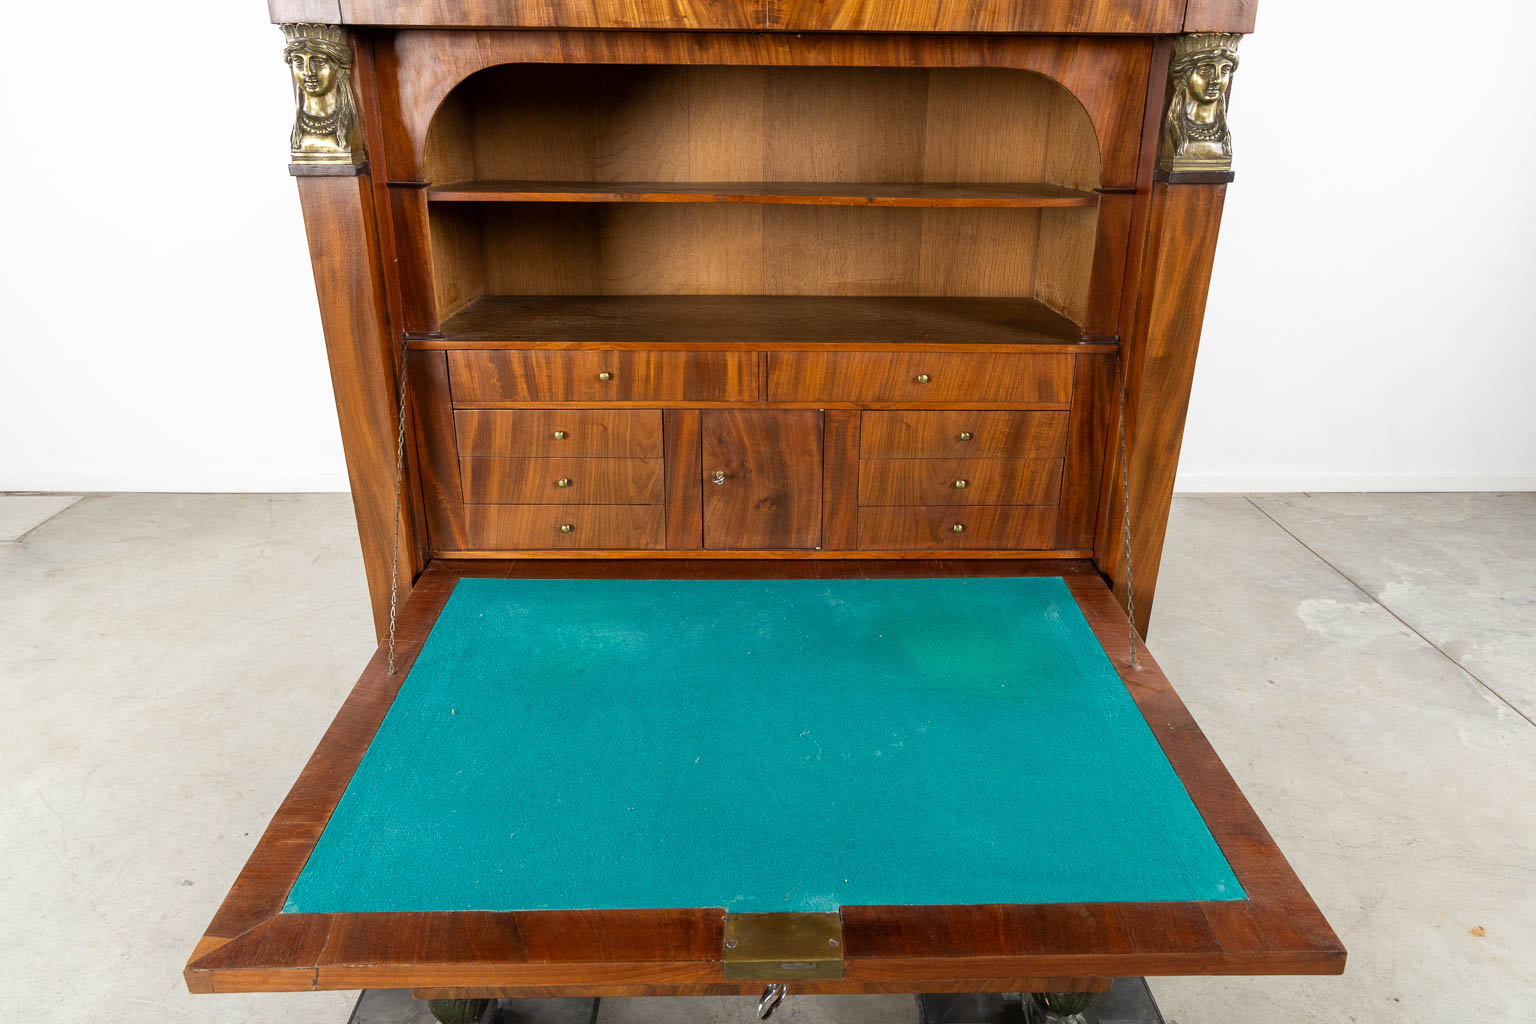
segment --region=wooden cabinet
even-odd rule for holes
[[[1254,0],[1039,0],[995,4],[915,0],[269,0],[295,81],[291,144],[376,626],[390,642],[379,650],[193,954],[185,976],[193,991],[407,988],[463,1017],[461,998],[659,993],[757,995],[766,980],[804,993],[1087,992],[1139,973],[1337,973],[1344,951],[1154,664],[1126,659],[1124,607],[1146,627],[1231,159],[1225,102],[1239,34],[1252,28]],[[840,906],[841,942],[813,942],[809,960],[734,945],[743,906],[684,906],[641,893],[614,906],[529,906],[520,892],[498,909],[458,898],[444,911],[419,887],[389,911],[282,912],[436,621],[465,576],[559,579],[575,586],[539,608],[575,652],[591,634],[568,596],[600,578],[732,580],[976,576],[1059,576],[1046,622],[1082,613],[1101,649],[1078,663],[1114,669],[1245,891],[1241,900],[1016,903]],[[659,792],[596,792],[579,769],[594,741],[658,766],[654,744],[620,744],[603,715],[637,700],[624,656],[536,680],[592,696],[579,738],[535,754],[572,770],[554,792],[467,793],[474,808],[524,799],[608,802],[615,818],[646,822],[645,800],[695,801],[688,779],[720,767],[682,756]],[[850,633],[835,642],[882,645],[893,707],[971,664],[925,607],[912,607],[905,644]],[[710,647],[657,696],[686,707],[726,669],[757,686],[752,660]],[[742,841],[773,853],[773,828],[810,829],[831,864],[842,842],[836,821],[783,822],[770,800]],[[819,758],[798,706],[775,721],[744,723],[768,747]],[[525,672],[525,633],[512,622],[484,672]],[[432,714],[505,718],[506,700],[463,704]],[[954,825],[903,805],[891,829]],[[850,710],[836,673],[825,679],[825,714]],[[1131,858],[1152,858],[1158,835],[1122,835]],[[1064,742],[1079,763],[1097,765],[1088,733]],[[555,858],[611,848],[581,835]],[[797,865],[784,861],[782,893],[804,888]],[[920,752],[881,740],[885,765]],[[1037,680],[1056,702],[1076,679]],[[1107,785],[1089,769],[1073,783]]]
[[[705,548],[723,550],[815,549],[821,540],[822,415],[814,411],[761,410],[706,410],[702,415],[703,522]]]

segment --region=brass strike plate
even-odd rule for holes
[[[727,915],[725,919],[723,963],[725,980],[791,981],[797,979],[841,978],[844,974],[842,931],[840,913],[749,913]]]

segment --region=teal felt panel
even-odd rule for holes
[[[714,581],[460,580],[288,899],[287,912],[332,912],[707,907],[739,911],[830,911],[842,905],[1023,903],[1243,899],[1243,890],[1060,578]]]

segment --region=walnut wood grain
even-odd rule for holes
[[[441,352],[418,352],[407,353],[412,419],[416,427],[415,440],[429,544],[432,550],[461,550],[468,547],[463,518],[464,486],[460,472],[460,461],[449,384],[446,355]]]
[[[459,410],[455,412],[459,454],[464,457],[551,458],[656,458],[662,455],[662,413],[655,410]]]
[[[368,175],[352,177],[296,177],[303,214],[348,473],[377,634],[381,637],[387,628],[392,571],[399,536],[399,564],[404,567],[402,589],[408,589],[426,545],[416,537],[416,521],[407,499],[398,532],[395,522],[397,407],[395,402],[398,354],[388,335],[383,276],[377,250],[356,240],[374,237],[373,191]],[[415,495],[415,482],[407,479],[402,493]]]
[[[822,543],[823,550],[833,551],[857,548],[857,508],[859,497],[859,461],[861,413],[854,410],[827,410],[824,417]]]
[[[1048,547],[1053,543],[1057,513],[1055,506],[975,506],[953,507],[903,506],[873,507],[861,505],[858,515],[859,547],[871,550],[915,550],[932,551],[978,549],[1011,550]]]
[[[1095,541],[1104,473],[1104,455],[1110,443],[1116,415],[1116,367],[1114,358],[1103,356],[1079,357],[1076,362],[1066,461],[1063,479],[1057,545],[1064,548],[1091,547]]]
[[[605,505],[662,505],[665,499],[662,459],[592,458],[521,459],[517,458],[467,458],[461,461],[465,503]]]
[[[625,343],[727,343],[740,345],[854,343],[889,345],[966,345],[984,351],[993,346],[1054,346],[1053,351],[1080,351],[1078,327],[1037,301],[1024,299],[878,296],[724,295],[607,295],[603,296],[488,296],[472,303],[442,325],[446,342]]]
[[[621,549],[628,550],[658,549],[665,546],[665,514],[662,505],[470,504],[465,506],[466,532],[470,547],[493,550]]]
[[[1184,22],[1182,0],[1046,0],[1025,4],[947,4],[939,0],[904,0],[874,4],[860,0],[773,0],[586,0],[458,0],[450,5],[437,0],[268,0],[273,22],[299,20],[298,14],[326,14],[323,20],[357,25],[448,26],[467,28],[620,28],[624,29],[902,32],[1175,33]],[[1239,0],[1205,0],[1205,6],[1220,10],[1223,2],[1234,6]]]
[[[756,399],[759,389],[757,360],[737,352],[699,352],[493,350],[495,351],[449,351],[449,367],[455,402],[552,402],[739,401]]]
[[[1135,185],[1141,119],[1151,45],[1146,39],[1066,38],[1040,35],[968,36],[841,34],[772,37],[759,34],[586,31],[449,31],[437,29],[406,29],[392,35],[388,53],[380,56],[382,104],[398,112],[387,139],[389,165],[395,180],[427,180],[425,168],[429,127],[452,89],[476,72],[500,65],[534,64],[617,65],[694,65],[707,67],[818,68],[965,68],[974,79],[979,69],[995,78],[997,68],[1034,72],[1062,84],[1074,106],[1086,112],[1101,151],[1101,178],[1085,184],[1119,188]],[[923,120],[925,129],[939,137],[972,131],[948,151],[957,159],[976,158],[988,150],[1008,152],[1038,132],[1017,130],[1026,123],[1027,111],[990,120],[983,129],[967,129],[963,115],[978,101],[992,102],[985,92],[968,97],[959,85]],[[934,170],[934,180],[1020,180],[1020,176],[942,174]],[[691,159],[716,159],[721,147],[716,143],[687,149]],[[861,137],[890,137],[885,119],[861,130]],[[800,174],[760,174],[741,178],[810,180]],[[817,109],[814,94],[805,105],[809,117],[835,117]],[[551,174],[497,172],[496,177],[547,177]],[[1045,175],[1045,180],[1082,187],[1082,183]],[[584,77],[603,73],[598,67],[582,67]],[[560,90],[549,90],[543,100],[555,99]],[[590,172],[572,179],[597,180]],[[702,172],[691,170],[677,177],[689,178]]]
[[[1097,573],[1086,562],[995,560],[693,560],[434,562],[424,572],[400,616],[402,664],[407,669],[459,576],[559,578],[877,578],[967,575],[1061,575],[1250,898],[1232,903],[993,905],[972,907],[844,907],[845,977],[837,991],[914,992],[940,985],[973,991],[1019,989],[1010,979],[1037,977],[1094,978],[1142,974],[1340,973],[1345,951],[1143,645],[1136,671],[1127,664],[1123,613]],[[388,675],[381,652],[372,661],[263,836],[187,965],[186,982],[192,991],[263,991],[360,987],[557,989],[568,996],[658,986],[656,992],[720,985],[721,909],[475,913],[280,915],[283,902],[404,678]]]
[[[1012,411],[935,411],[914,410],[908,411],[867,411],[862,414],[861,454],[864,459],[891,458],[1056,458],[1065,456],[1069,422],[1066,412]]]
[[[702,459],[704,502],[704,546],[709,549],[813,549],[820,545],[822,508],[822,414],[812,411],[747,410],[708,410],[702,413]]]
[[[477,180],[433,186],[427,194],[430,202],[733,203],[767,205],[827,205],[930,208],[935,207],[1006,208],[1093,207],[1100,201],[1092,191],[1039,182],[748,182],[642,182],[638,181],[584,182]]]
[[[934,402],[985,402],[1038,403],[1067,402],[1070,396],[1073,357],[1060,354],[979,356],[959,353],[769,352],[768,398],[773,401]]]
[[[1061,492],[1063,459],[972,459],[894,458],[861,460],[859,467],[859,505],[873,506],[1055,505]]]
[[[1132,527],[1132,566],[1137,630],[1146,631],[1153,602],[1225,194],[1226,185],[1157,185],[1153,189],[1146,256],[1135,323],[1125,344],[1127,469]],[[1116,597],[1126,602],[1126,580],[1120,461],[1116,450],[1110,460],[1109,514],[1100,518],[1096,562],[1113,582]]]
[[[701,456],[702,437],[701,414],[698,410],[669,410],[663,413],[663,440],[665,452],[667,539],[667,548],[679,550],[697,550],[703,547],[703,506]]]

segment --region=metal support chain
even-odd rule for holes
[[[1135,617],[1131,516],[1131,505],[1129,497],[1126,416],[1126,383],[1127,369],[1123,343],[1120,354],[1118,407],[1119,417],[1119,453],[1122,489],[1124,548],[1129,657],[1129,664],[1133,670],[1139,668],[1137,655]]]
[[[403,501],[403,470],[404,466],[408,377],[406,370],[406,346],[402,338],[398,371],[397,445],[395,470],[394,531],[388,627],[388,669],[390,676],[396,673],[395,655],[400,543],[401,539],[401,512]]]

